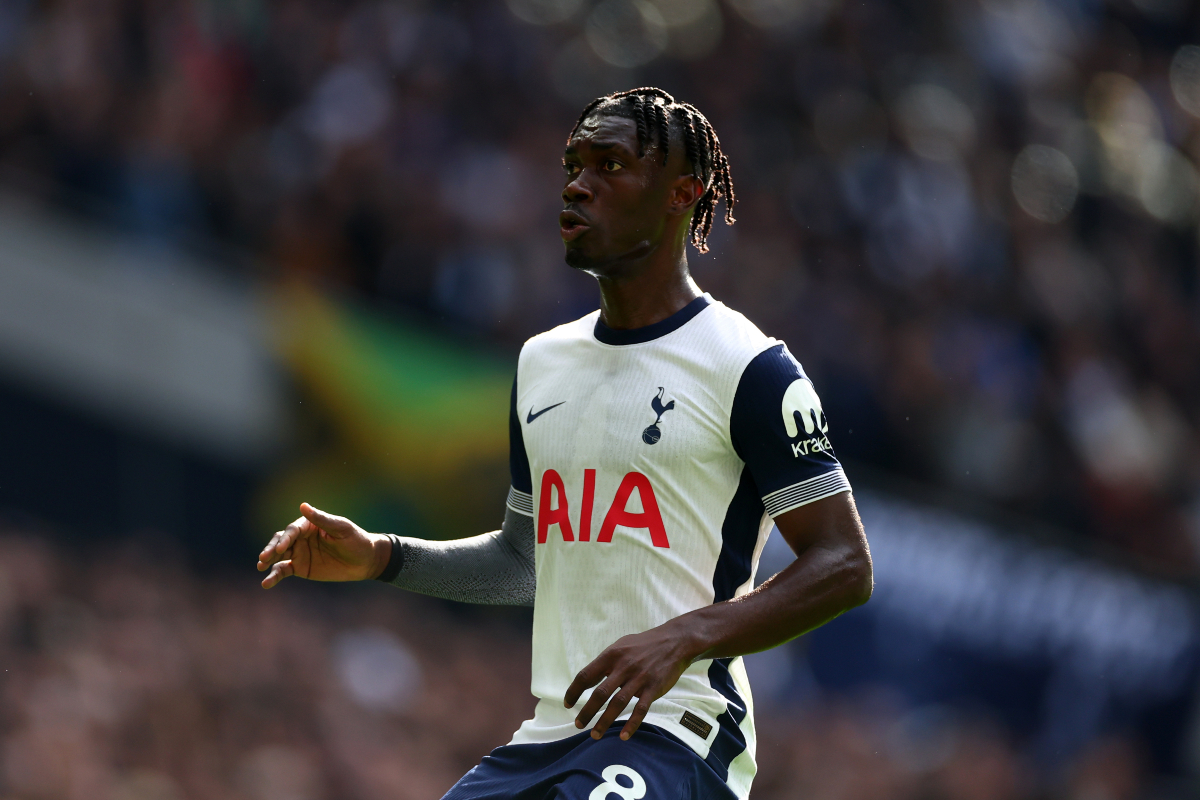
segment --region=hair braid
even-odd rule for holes
[[[642,87],[640,88],[614,93],[602,99],[615,99],[630,95],[635,95],[644,98],[651,99],[662,99],[665,104],[671,105],[675,104],[675,100],[672,95],[663,90],[653,87]]]
[[[673,110],[673,116],[680,119],[684,136],[685,156],[699,177],[703,183],[704,179],[702,172],[703,167],[697,147],[696,134],[691,113],[686,108],[678,107]]]
[[[656,122],[654,117],[653,108],[653,103],[645,98],[639,98],[640,110],[638,116],[646,132],[646,147],[649,148],[655,146],[655,140],[656,136],[655,129]]]
[[[653,107],[657,123],[657,127],[659,143],[662,153],[662,162],[665,166],[669,153],[670,123],[664,106],[654,102]]]
[[[689,107],[681,106],[674,109],[674,116],[680,120],[684,140],[686,157],[704,188],[698,201],[690,225],[690,240],[702,252],[707,252],[706,238],[711,226],[711,190],[706,181],[705,163],[700,151],[693,114]]]
[[[710,161],[711,144],[702,115],[692,109],[687,110],[688,126],[685,130],[691,153],[689,157],[699,178],[704,186],[704,191],[697,203],[697,210],[693,218],[690,232],[691,240],[700,252],[708,252],[707,239],[712,227],[716,195],[718,190],[709,183],[713,172]]]
[[[661,148],[663,165],[667,163],[672,125],[677,123],[685,154],[704,190],[696,204],[690,226],[690,240],[702,254],[708,251],[707,241],[715,219],[715,207],[718,200],[725,199],[725,224],[734,224],[733,208],[736,202],[728,157],[724,153],[714,128],[705,116],[691,104],[676,101],[672,95],[656,87],[643,87],[599,97],[586,106],[571,131],[568,141],[573,138],[585,119],[593,113],[622,116],[630,119],[636,124],[640,159],[653,146]]]
[[[712,180],[714,171],[712,161],[712,155],[715,146],[715,142],[711,127],[704,118],[700,119],[704,153],[703,157],[706,165],[708,165],[708,173],[705,178],[706,183]]]
[[[728,158],[722,153],[721,158],[720,172],[722,184],[722,193],[724,197],[726,206],[725,217],[726,223],[732,225],[736,220],[733,215],[733,208],[737,202],[733,187]]]
[[[633,106],[634,110],[633,116],[637,127],[637,134],[639,146],[638,151],[638,158],[643,157],[648,141],[648,129],[644,119],[644,114],[641,113],[643,106],[641,99],[635,96],[630,96],[624,99]]]

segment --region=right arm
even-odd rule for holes
[[[511,489],[502,528],[496,531],[469,538],[441,542],[367,532],[348,519],[327,514],[306,503],[299,507],[303,516],[277,533],[259,555],[258,571],[271,570],[261,584],[268,589],[292,575],[314,580],[335,581],[378,579],[415,592],[457,601],[484,604],[533,605],[535,584],[533,507],[530,471],[517,406],[517,383],[514,377],[509,414]]]
[[[378,578],[398,587],[423,594],[466,603],[533,606],[535,582],[533,519],[507,508],[501,530],[469,538],[442,542],[393,536],[389,562]]]
[[[324,513],[306,503],[301,506],[302,516],[282,531],[277,532],[258,557],[258,571],[271,570],[261,584],[269,589],[290,575],[322,581],[382,580],[406,590],[457,601],[483,604],[532,605],[534,594],[534,543],[532,518],[507,508],[502,529],[478,536],[443,542],[367,532],[348,519]]]

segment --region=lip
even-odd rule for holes
[[[588,231],[590,227],[585,218],[581,215],[574,211],[568,210],[564,210],[560,215],[560,230],[561,236],[564,242],[569,242],[576,239]]]

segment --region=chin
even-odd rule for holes
[[[567,247],[565,254],[565,261],[569,267],[582,271],[587,271],[593,265],[593,259],[590,258],[578,248],[573,248]]]
[[[643,255],[639,248],[624,255],[616,255],[611,251],[596,253],[596,242],[589,249],[579,245],[572,246],[568,244],[565,251],[564,259],[568,266],[597,278],[610,277],[629,271],[631,257]]]

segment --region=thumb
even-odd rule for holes
[[[329,514],[314,507],[307,503],[301,503],[300,510],[302,515],[316,526],[335,538],[339,538],[344,535],[350,523],[344,518]]]

